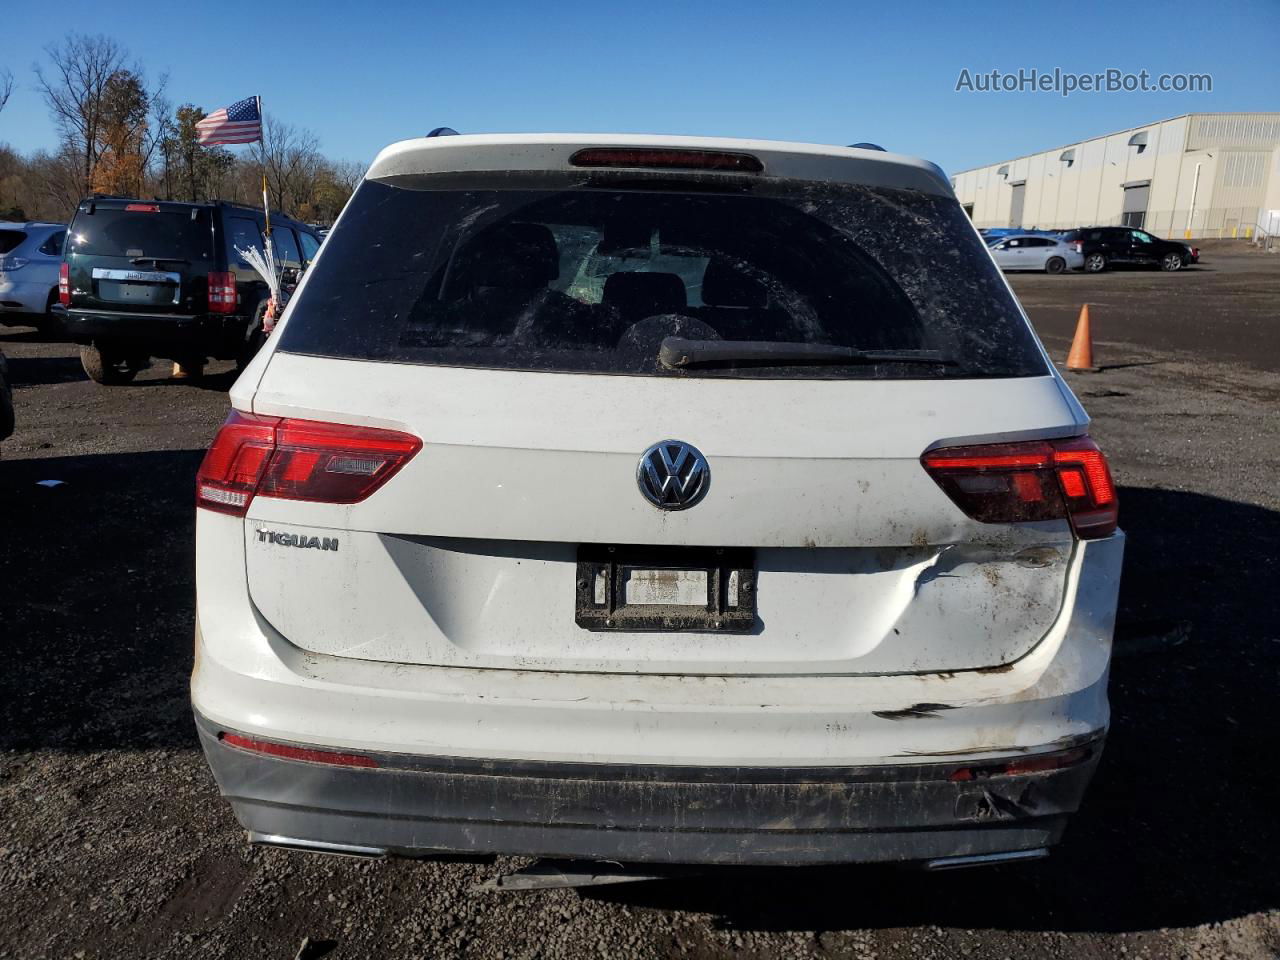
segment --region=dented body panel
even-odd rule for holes
[[[1052,376],[1002,381],[687,381],[366,364],[282,355],[276,358],[255,399],[254,412],[407,430],[424,439],[424,449],[375,498],[350,506],[257,498],[245,528],[250,591],[260,613],[290,642],[317,653],[405,663],[582,671],[738,673],[895,673],[997,666],[1019,658],[1038,643],[1059,616],[1074,543],[1067,521],[995,526],[967,518],[920,468],[924,449],[966,441],[980,422],[987,440],[1075,434],[1081,429]],[[758,622],[743,636],[680,633],[597,635],[574,627],[574,567],[580,542],[754,548],[758,573]],[[715,493],[694,510],[658,511],[636,494],[635,462],[659,425],[701,449],[714,475]],[[262,530],[344,540],[340,554],[281,549]]]

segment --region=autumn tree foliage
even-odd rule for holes
[[[0,215],[15,219],[67,220],[81,197],[95,193],[190,201],[220,199],[260,204],[264,171],[271,206],[312,222],[328,223],[335,219],[361,178],[365,165],[347,161],[335,162],[322,155],[316,134],[268,115],[264,120],[264,141],[235,151],[199,145],[195,125],[207,114],[197,105],[182,102],[175,110],[166,98],[167,78],[162,74],[153,82],[125,48],[110,37],[72,34],[45,49],[41,63],[33,65],[34,87],[44,101],[58,133],[58,145],[23,156],[0,142]],[[12,72],[0,69],[0,110],[14,87]]]

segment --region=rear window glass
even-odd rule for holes
[[[889,189],[772,181],[707,189],[709,181],[639,181],[612,174],[572,183],[550,176],[500,188],[475,179],[449,190],[433,177],[364,182],[296,302],[279,349],[296,353],[369,360],[493,368],[642,375],[766,377],[884,377],[1020,376],[1045,374],[1044,362],[1025,322],[958,204],[951,199]],[[948,360],[947,364],[897,359],[880,362],[719,357],[715,362],[671,370],[658,363],[659,348],[667,338],[825,345],[857,351],[919,353]]]
[[[131,258],[174,258],[192,261],[206,261],[212,259],[213,244],[210,211],[199,208],[162,209],[158,212],[138,212],[98,205],[93,213],[78,212],[70,229],[68,253]]]
[[[65,238],[66,230],[61,230],[52,234],[39,248],[39,252],[49,256],[60,256]]]
[[[25,232],[13,230],[0,230],[0,254],[4,254],[16,249],[19,244],[26,238]]]

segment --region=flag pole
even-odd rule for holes
[[[271,236],[271,229],[266,168],[265,141],[265,119],[262,109],[261,96],[256,96],[260,130],[259,142],[262,148],[261,172],[262,178],[262,191],[265,225],[265,236],[269,240]]]

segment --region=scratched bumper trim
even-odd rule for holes
[[[806,779],[803,770],[768,769],[768,777],[714,768],[716,779],[675,779],[636,775],[633,769],[605,766],[587,778],[579,768],[597,765],[457,760],[421,757],[371,755],[385,765],[376,769],[342,767],[262,755],[231,747],[217,739],[218,728],[197,714],[200,739],[221,790],[246,830],[328,844],[383,848],[397,855],[422,856],[440,853],[493,853],[670,863],[793,864],[904,861],[1038,849],[1057,843],[1097,764],[1101,741],[1076,765],[1033,775],[981,777],[956,783],[938,776],[941,764],[824,772],[824,779]]]

